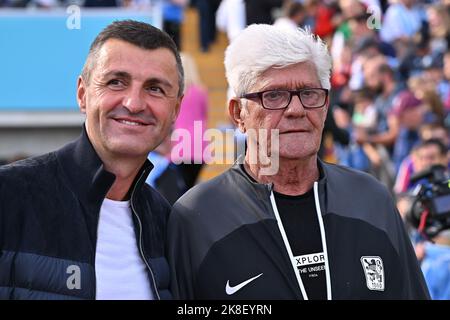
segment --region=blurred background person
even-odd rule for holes
[[[433,238],[433,242],[428,242],[423,245],[423,255],[421,263],[421,268],[431,296],[432,300],[450,300],[450,230],[446,230],[441,232]]]
[[[194,186],[196,182],[204,163],[203,152],[206,146],[203,136],[207,128],[208,112],[208,92],[201,82],[196,62],[191,55],[182,52],[181,56],[185,74],[185,88],[184,97],[181,106],[179,115],[175,123],[174,130],[186,130],[190,133],[191,142],[182,146],[189,146],[190,150],[182,148],[179,154],[172,154],[172,161],[179,163],[178,167],[184,179],[185,184],[188,189]]]
[[[229,43],[244,29],[246,25],[246,21],[245,8],[244,0],[222,0],[218,9],[216,13],[216,27],[221,31],[226,33]]]
[[[450,81],[450,47],[446,52],[443,57],[443,71],[445,80],[449,85]],[[443,100],[446,116],[445,122],[448,127],[450,127],[450,89],[447,94],[443,96]]]
[[[127,8],[127,9],[142,10],[152,10],[150,9],[152,2],[152,0],[121,0],[120,2],[121,6]]]
[[[83,6],[86,7],[117,7],[121,4],[117,1],[119,0],[85,0]]]
[[[448,147],[441,140],[436,138],[431,138],[433,139],[426,140],[420,143],[416,148],[415,154],[413,157],[413,164],[415,172],[420,172],[428,169],[434,165],[441,165],[447,168],[449,164],[448,153],[447,155]]]
[[[274,20],[273,11],[279,8],[283,5],[283,0],[244,0],[245,4],[246,20],[247,25],[256,24],[273,24]]]
[[[409,180],[408,191],[397,195],[397,206],[404,219],[414,245],[417,257],[420,262],[424,277],[430,292],[432,299],[446,300],[450,299],[450,230],[443,230],[434,235],[422,234],[419,231],[421,226],[415,226],[411,219],[414,211],[414,215],[418,214],[413,207],[413,203],[417,200],[417,196],[413,191],[419,184],[426,185],[431,182],[426,178],[416,181],[411,181],[412,174]],[[438,138],[433,138],[421,142],[412,150],[411,156],[413,167],[413,173],[422,173],[436,165],[440,165],[447,169],[445,173],[448,180],[449,176],[449,169],[448,145]],[[424,212],[420,212],[420,217],[423,218]],[[434,132],[439,135],[440,129]],[[448,133],[444,138],[448,141]],[[434,126],[434,130],[440,128]],[[413,223],[414,227],[410,224]]]
[[[171,36],[180,51],[182,49],[181,44],[181,25],[184,19],[184,10],[187,5],[189,1],[187,0],[164,0],[162,4],[163,6],[163,30],[167,32]]]
[[[392,43],[396,49],[398,55],[403,56],[405,50],[414,42],[414,38],[418,32],[420,32],[422,28],[426,28],[426,22],[427,18],[424,10],[419,1],[413,0],[399,0],[391,2],[385,13],[381,27],[380,34],[382,40],[389,43]]]
[[[442,3],[437,2],[430,5],[426,10],[426,14],[429,25],[430,37],[429,44],[431,52],[444,52],[449,49],[450,37],[450,20],[449,9],[445,7]]]
[[[352,129],[356,135],[360,134],[369,135],[375,133],[377,128],[378,114],[374,102],[372,91],[362,88],[361,90],[354,92],[354,96],[353,100],[354,104],[354,108],[352,116]],[[379,167],[381,160],[375,146],[370,143],[366,142],[360,145],[356,143],[352,144],[350,152],[350,159],[349,166],[356,169],[367,172],[370,172],[372,166]]]
[[[398,170],[401,162],[409,153],[413,147],[419,140],[419,136],[418,129],[423,122],[425,109],[423,104],[410,90],[405,90],[400,93],[393,102],[393,106],[391,111],[389,114],[390,123],[396,123],[397,131],[393,147],[392,158],[396,171]]]
[[[316,34],[323,39],[326,43],[330,44],[334,33],[336,29],[342,22],[343,18],[341,10],[339,4],[337,0],[327,0],[323,1],[319,0],[306,0],[304,4],[307,12],[307,16],[305,25],[310,26],[314,32]]]
[[[397,207],[406,224],[409,228],[413,242],[420,242],[424,240],[416,233],[418,232],[411,227],[409,217],[415,197],[413,193],[414,188],[418,185],[427,182],[423,179],[416,181],[412,181],[415,174],[423,172],[430,169],[433,165],[440,165],[449,169],[448,145],[447,147],[440,139],[432,138],[431,139],[422,141],[413,148],[410,154],[412,169],[407,178],[399,176],[397,179],[404,179],[402,189],[398,188],[396,195]],[[417,255],[421,258],[421,254]]]
[[[423,123],[437,123],[443,125],[445,124],[445,111],[443,103],[437,91],[438,90],[437,83],[428,78],[423,74],[414,76],[410,77],[408,81],[408,87],[414,94],[418,99],[422,101],[424,109],[423,112],[424,112]]]
[[[171,152],[171,135],[169,134],[157,148],[151,152],[149,154],[148,158],[154,167],[150,172],[147,178],[146,183],[147,183],[161,193],[168,202],[172,205],[187,191],[187,188],[182,174],[180,170],[176,165],[172,163],[170,158]]]
[[[379,55],[367,60],[363,65],[364,85],[375,93],[375,97],[374,104],[377,110],[377,127],[375,131],[368,134],[362,131],[358,131],[354,133],[356,142],[360,144],[369,143],[376,147],[379,160],[374,162],[379,164],[379,166],[374,165],[371,169],[371,174],[384,183],[390,190],[394,182],[395,172],[393,160],[393,152],[397,137],[399,133],[399,122],[397,114],[391,112],[395,100],[401,91],[404,85],[396,80],[394,70],[387,64],[385,56]]]
[[[275,20],[274,25],[275,26],[288,29],[295,29],[303,25],[306,16],[306,12],[304,7],[302,3],[290,0],[286,0],[288,1],[284,1],[283,8],[283,15],[279,17]]]
[[[209,47],[215,41],[216,37],[216,24],[215,20],[216,12],[222,0],[196,0],[195,2],[199,15],[199,25],[200,45],[201,51],[205,53],[209,51]]]
[[[448,151],[450,144],[450,139],[448,131],[444,126],[438,123],[432,123],[428,124],[423,124],[419,129],[420,141],[418,145],[414,146],[409,155],[404,158],[397,172],[394,188],[394,192],[396,195],[400,195],[409,191],[415,186],[410,180],[413,175],[423,169],[434,164],[440,164],[445,165],[445,159],[450,159]],[[438,143],[430,143],[430,145],[424,147],[426,155],[422,156],[419,151],[421,144],[425,141],[433,141],[435,140],[441,141],[444,147],[440,147]],[[423,163],[418,159],[423,159],[428,162]],[[442,157],[438,155],[442,153]]]

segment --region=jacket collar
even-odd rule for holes
[[[242,179],[254,190],[259,200],[264,201],[270,194],[273,189],[273,183],[269,183],[265,184],[264,183],[260,183],[251,178],[244,170],[243,166],[245,158],[245,155],[241,155],[236,161],[232,167],[231,171]]]
[[[260,200],[264,201],[273,190],[273,183],[264,184],[253,180],[244,170],[243,166],[245,155],[241,155],[234,164],[231,169],[234,173],[238,175],[243,179],[253,188],[257,195]],[[322,210],[322,214],[325,214],[327,210],[325,206],[327,202],[326,188],[328,177],[326,165],[319,157],[317,162],[320,175],[318,183],[318,187],[321,208],[326,210]]]
[[[56,157],[65,174],[72,189],[76,195],[80,200],[98,204],[102,202],[115,180],[115,175],[105,169],[101,160],[91,143],[89,139],[84,125],[83,124],[82,133],[78,139],[66,145],[62,148],[56,151]],[[140,188],[153,167],[150,161],[146,160],[131,187],[131,191],[138,182],[140,184],[135,187]]]
[[[280,250],[277,252],[268,249],[269,247],[262,246],[262,248],[277,267],[285,278],[288,285],[297,299],[302,299],[300,292],[295,284],[296,280],[295,275],[291,272],[287,272],[286,266],[290,266],[289,257],[285,254],[286,250],[278,232],[274,234],[272,226],[270,227],[266,224],[264,224],[271,239]],[[270,214],[271,219],[276,219],[270,202],[269,197],[273,189],[273,183],[265,184],[259,183],[252,179],[244,170],[243,166],[244,160],[244,156],[240,156],[231,169],[231,173],[238,176],[239,179],[243,179],[244,182],[254,190],[259,200],[267,204],[267,209]],[[320,172],[319,187],[320,208],[324,208],[325,197],[326,172],[324,163],[319,158],[318,163],[318,167]],[[326,210],[322,210],[322,215],[325,214]],[[256,239],[261,235],[255,235]]]
[[[233,165],[231,169],[236,173],[243,177],[246,181],[252,185],[257,188],[263,188],[267,189],[268,187],[271,192],[273,189],[273,183],[264,184],[253,180],[245,171],[244,173],[243,164],[245,159],[245,155],[241,155],[236,161]],[[325,168],[325,164],[322,160],[318,158],[318,168],[320,173],[320,177],[318,182],[320,187],[326,184],[327,177],[327,173]]]

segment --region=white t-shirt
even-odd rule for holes
[[[116,201],[104,199],[100,212],[95,264],[97,285],[96,288],[96,300],[152,300],[154,299],[150,284],[146,266],[139,253],[132,217],[132,214],[129,201]]]

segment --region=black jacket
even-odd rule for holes
[[[171,286],[174,297],[184,299],[303,299],[300,287],[280,231],[271,184],[259,184],[251,180],[237,163],[225,173],[190,190],[174,204],[169,220],[168,233],[168,253],[172,279]],[[369,175],[339,166],[319,162],[322,178],[315,184],[314,193],[319,205],[324,228],[322,235],[326,243],[329,268],[331,299],[428,299],[429,294],[410,241],[405,231],[402,221],[386,188]],[[372,262],[382,262],[382,268],[368,265]]]
[[[0,167],[0,299],[96,299],[95,259],[99,213],[103,201],[115,178],[114,175],[104,170],[102,162],[96,153],[84,129],[80,138],[59,150],[45,155],[16,162],[10,165]],[[166,232],[166,225],[170,206],[158,193],[144,182],[153,165],[147,161],[141,169],[133,184],[131,202],[137,242],[143,259],[147,266],[151,289],[155,297],[163,299],[172,298],[169,289],[169,270],[164,250],[164,240]],[[77,288],[71,285],[77,272],[81,286]]]

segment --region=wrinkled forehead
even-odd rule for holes
[[[153,48],[145,48],[126,41],[121,39],[111,38],[104,42],[97,50],[96,58],[100,61],[101,60],[107,61],[113,59],[117,59],[128,60],[135,57],[140,58],[148,56],[150,54],[163,54],[166,60],[170,61],[172,64],[176,65],[176,59],[175,55],[169,48],[162,46],[157,47]]]
[[[145,78],[149,73],[159,75],[173,74],[177,76],[177,64],[175,56],[169,49],[162,47],[151,49],[145,49],[123,41],[114,39],[109,39],[99,50],[98,55],[93,69],[95,75],[101,77],[107,74],[112,70],[118,69],[130,73],[138,74]]]
[[[316,67],[312,62],[307,61],[283,66],[272,66],[260,74],[254,86],[257,89],[274,89],[278,88],[291,89],[295,89],[309,87],[321,87],[321,86]]]

